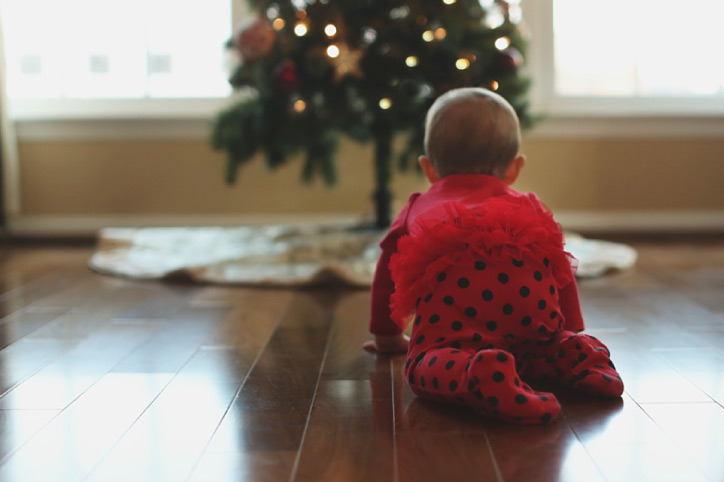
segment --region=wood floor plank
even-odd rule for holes
[[[396,481],[395,467],[394,428],[391,359],[387,357],[376,357],[362,350],[362,343],[368,338],[367,327],[369,312],[369,295],[365,293],[345,293],[339,302],[322,371],[322,378],[316,394],[294,480],[299,481]]]
[[[172,378],[172,374],[107,374],[75,401],[70,407],[63,411],[5,461],[0,469],[0,480],[27,481],[64,481],[83,480],[91,470],[141,414]]]
[[[60,412],[56,410],[45,411],[41,410],[0,410],[0,456],[0,460],[4,461],[9,455],[15,451],[29,440],[52,420]]]
[[[57,359],[4,394],[0,400],[0,409],[64,409],[89,388],[130,352],[152,334],[158,328],[152,325],[119,325],[109,324],[96,332]]]
[[[231,349],[199,350],[196,354],[173,379],[95,468],[87,480],[96,481],[152,481],[156,482],[186,480],[192,468],[231,402],[250,365],[250,361],[242,358]]]
[[[722,455],[724,451],[724,408],[716,403],[699,403],[695,404],[644,404],[643,408],[650,417],[673,439],[681,457],[689,459],[712,481],[719,481],[724,480],[724,459]]]
[[[207,308],[187,308],[178,310],[171,319],[160,321],[149,319],[134,320],[124,317],[114,319],[115,324],[131,325],[141,323],[155,323],[159,327],[143,344],[138,347],[113,368],[114,372],[121,373],[125,372],[158,373],[170,372],[175,373],[192,357],[199,347],[212,337],[227,315],[227,309]]]
[[[297,293],[259,357],[228,412],[220,424],[199,463],[200,470],[209,465],[208,460],[218,458],[220,454],[230,454],[231,459],[254,465],[263,465],[275,453],[284,454],[297,452],[301,443],[320,372],[339,294],[335,292],[330,293],[310,291]],[[278,480],[286,480],[291,476],[295,459],[281,455],[275,473],[286,474]],[[268,480],[269,473],[261,472],[249,475],[249,480]],[[261,460],[254,458],[258,454]]]

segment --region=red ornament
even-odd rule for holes
[[[513,47],[509,47],[498,53],[498,61],[505,71],[514,72],[523,64],[523,56],[518,50]]]
[[[297,66],[295,62],[290,60],[286,60],[277,66],[275,70],[275,79],[277,88],[284,92],[290,92],[295,90],[300,86],[300,81]]]
[[[240,53],[243,60],[247,62],[252,62],[262,60],[268,56],[272,49],[275,40],[276,34],[272,26],[266,18],[260,17],[248,19],[239,24],[234,35],[234,45]]]

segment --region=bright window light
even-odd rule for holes
[[[224,45],[231,32],[231,2],[227,0],[105,0],[3,0],[3,25],[5,37],[8,94],[12,99],[147,98],[187,98],[224,97],[230,93],[224,62]]]
[[[555,84],[556,94],[566,96],[686,97],[724,97],[724,64],[719,60],[724,39],[724,30],[720,25],[724,12],[724,2],[720,0],[694,0],[673,3],[654,0],[554,0]]]

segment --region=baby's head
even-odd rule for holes
[[[505,180],[506,172],[513,161],[522,158],[519,154],[521,133],[518,118],[513,108],[504,98],[497,94],[482,88],[462,88],[449,91],[438,98],[427,113],[424,147],[427,155],[420,159],[424,169],[426,162],[430,164],[438,178],[454,174],[486,174]],[[522,166],[523,160],[521,160],[515,174]]]

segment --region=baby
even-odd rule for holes
[[[407,352],[405,374],[412,391],[421,398],[471,406],[493,416],[517,423],[546,423],[558,417],[560,406],[554,394],[532,390],[525,381],[552,381],[596,396],[620,397],[624,386],[609,357],[609,349],[594,337],[578,333],[584,328],[574,274],[575,260],[563,249],[563,235],[549,212],[534,194],[523,194],[510,188],[526,162],[520,151],[520,124],[512,107],[501,96],[481,88],[463,88],[450,91],[436,100],[426,116],[425,156],[420,157],[421,168],[432,185],[426,193],[413,193],[381,243],[382,250],[372,287],[372,314],[369,329],[376,339],[365,344],[365,348],[383,353]],[[402,334],[408,321],[414,318],[411,339]]]

